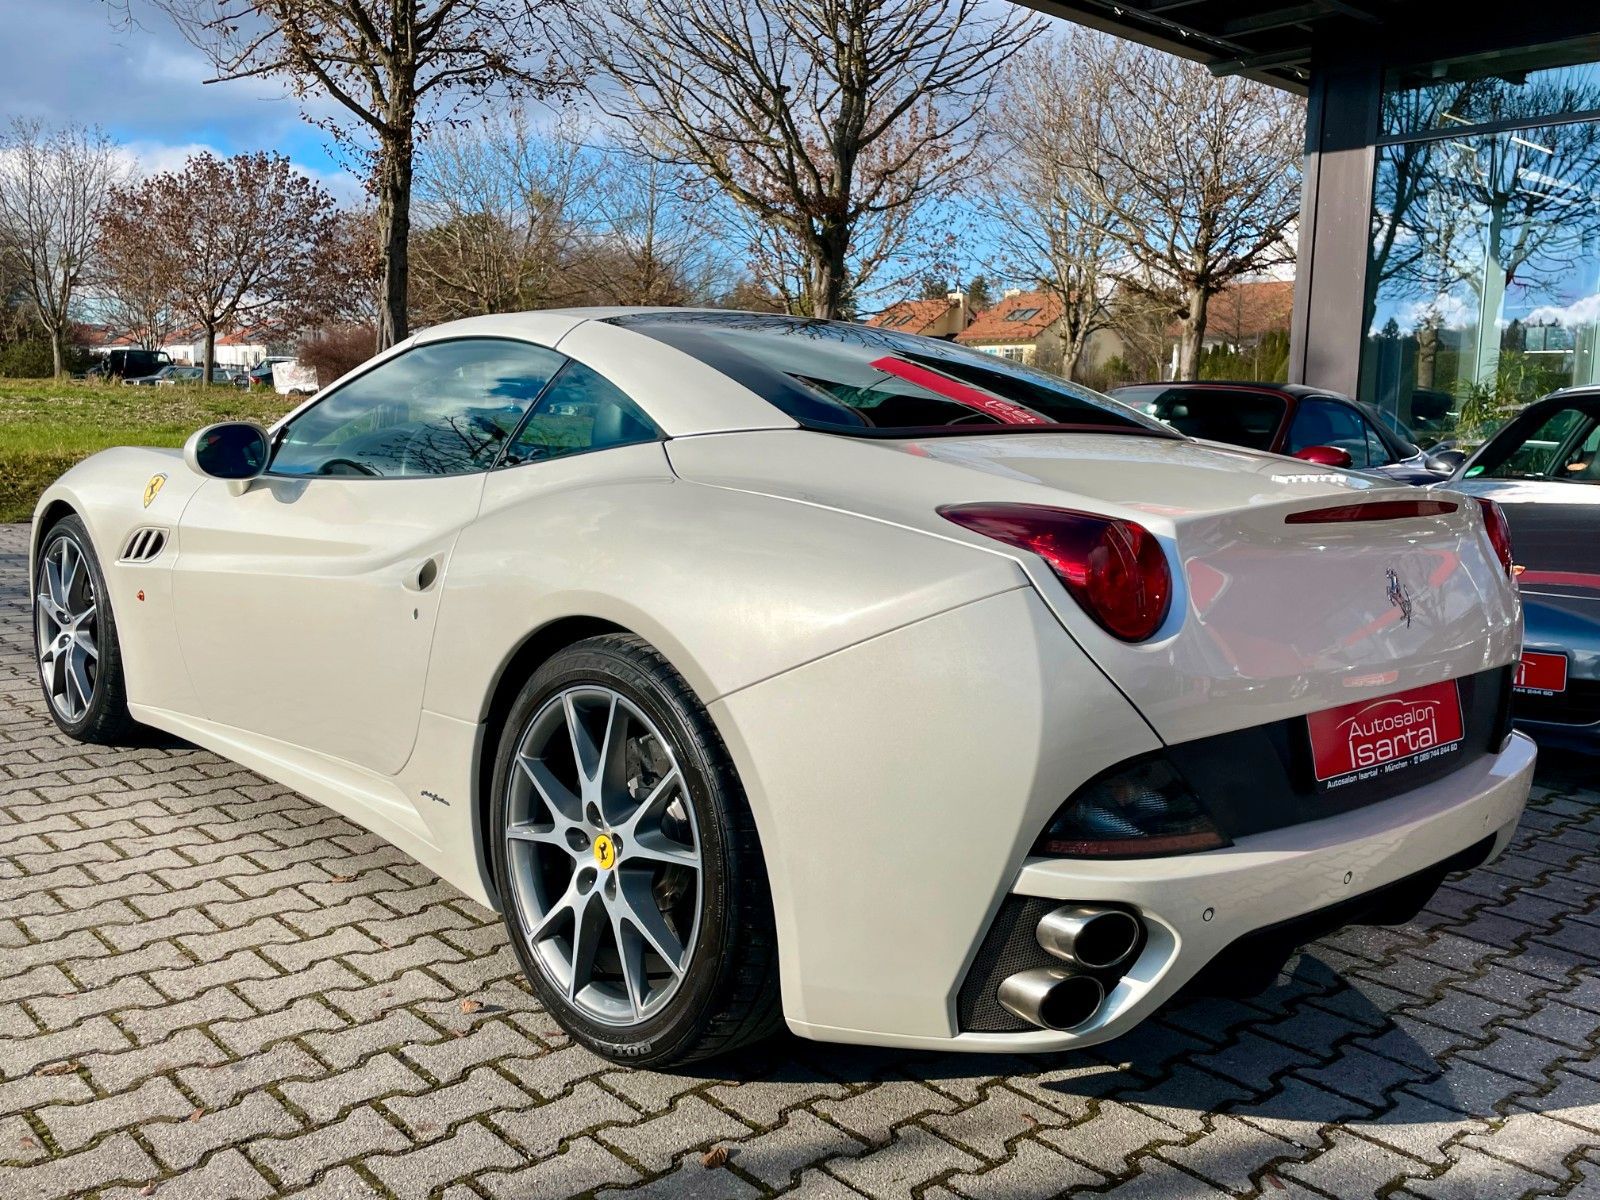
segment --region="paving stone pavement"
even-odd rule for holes
[[[1045,1058],[945,1056],[779,1042],[698,1071],[655,1073],[614,1068],[569,1044],[521,982],[497,919],[370,834],[284,789],[202,751],[173,743],[107,751],[69,743],[48,722],[31,667],[22,527],[0,530],[0,1198],[418,1197],[919,1197],[1176,1196],[1600,1197],[1600,797],[1585,759],[1548,757],[1514,848],[1496,864],[1446,884],[1420,919],[1402,928],[1345,931],[1313,945],[1269,993],[1248,1002],[1197,999],[1171,1006],[1130,1036],[1094,1050]],[[727,1149],[725,1165],[706,1166],[710,1147]]]

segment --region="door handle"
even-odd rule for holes
[[[405,580],[404,585],[409,591],[424,592],[430,589],[437,580],[439,572],[439,559],[435,557],[426,560]]]

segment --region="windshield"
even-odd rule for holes
[[[1199,388],[1159,385],[1140,385],[1117,389],[1116,397],[1136,405],[1144,412],[1189,437],[1210,440],[1265,451],[1271,448],[1287,407],[1285,400],[1275,393],[1250,389]]]
[[[942,341],[853,324],[759,314],[703,312],[652,312],[612,318],[612,322],[667,343],[747,386],[807,428],[867,436],[1071,430],[1173,436],[1171,431],[1111,398],[1040,371]]]
[[[1466,477],[1554,480],[1584,483],[1600,483],[1600,407],[1562,407],[1530,425],[1519,422],[1485,447],[1476,463],[1466,471]]]

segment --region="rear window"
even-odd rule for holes
[[[1269,449],[1286,410],[1286,402],[1275,394],[1245,390],[1211,389],[1156,386],[1141,386],[1117,389],[1117,398],[1137,406],[1139,410],[1190,437],[1215,441],[1261,450]]]
[[[1070,429],[1171,436],[1171,431],[1111,398],[1045,373],[942,341],[847,323],[739,313],[665,312],[612,317],[612,322],[672,345],[751,389],[805,427],[868,436]]]

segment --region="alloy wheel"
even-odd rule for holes
[[[658,1013],[682,983],[698,935],[703,899],[701,841],[685,780],[669,741],[637,705],[611,687],[579,684],[553,695],[531,718],[518,743],[507,794],[507,858],[512,896],[534,960],[550,985],[585,1017],[608,1026],[630,1026]]]
[[[57,714],[70,724],[83,720],[92,702],[99,665],[96,600],[93,577],[83,550],[72,537],[62,537],[49,547],[40,565],[40,590],[35,599],[38,662],[46,693]]]

